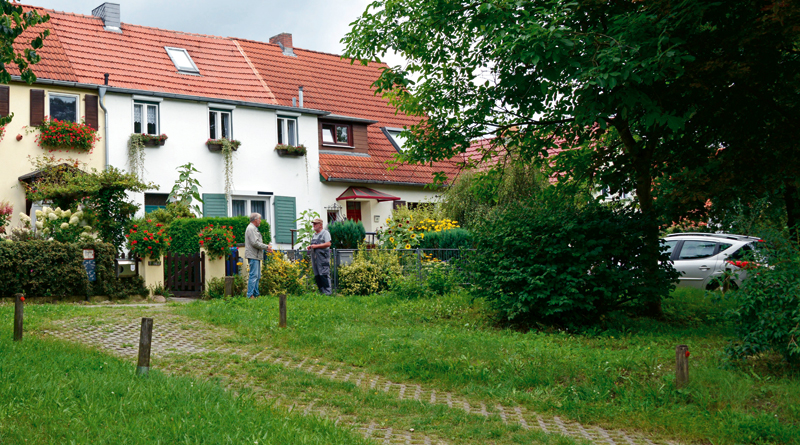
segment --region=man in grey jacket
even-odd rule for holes
[[[261,215],[253,212],[250,216],[250,224],[247,226],[245,234],[245,257],[248,261],[249,269],[249,275],[247,291],[247,298],[254,298],[259,296],[259,284],[261,272],[261,261],[264,257],[264,250],[270,253],[273,251],[269,245],[263,243],[263,238],[258,228],[261,222]]]

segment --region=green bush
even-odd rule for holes
[[[30,297],[59,297],[101,295],[111,297],[122,297],[130,295],[147,295],[147,291],[140,277],[118,279],[114,268],[115,248],[110,244],[98,242],[62,243],[55,241],[34,240],[22,242],[0,242],[0,297],[9,297],[16,293],[23,293]],[[82,249],[94,249],[97,280],[93,283],[89,282],[83,263]]]
[[[744,358],[771,351],[777,352],[790,364],[796,366],[800,365],[800,289],[800,251],[796,244],[776,236],[770,238],[768,243],[758,243],[764,245],[762,252],[769,261],[769,266],[763,265],[748,270],[748,277],[737,294],[741,306],[729,312],[735,322],[738,341],[732,343],[727,350],[732,357]]]
[[[432,293],[440,296],[451,293],[457,289],[461,283],[460,274],[455,266],[444,262],[438,262],[423,263],[423,271],[426,276],[425,283]]]
[[[244,234],[249,222],[249,217],[240,217],[187,218],[175,219],[169,226],[166,233],[172,238],[171,252],[182,254],[191,254],[199,252],[198,234],[205,227],[210,224],[219,225],[232,226],[236,243],[244,243]],[[268,223],[262,220],[259,229],[263,238],[263,243],[271,243],[270,227]]]
[[[393,280],[402,274],[402,267],[395,252],[376,249],[361,249],[356,254],[352,264],[340,268],[338,274],[339,289],[343,294],[354,295],[368,295],[382,292],[388,290]]]
[[[396,277],[391,283],[391,293],[396,297],[400,299],[413,300],[419,299],[431,296],[431,291],[426,282],[421,280],[415,273],[414,275],[402,276]]]
[[[594,323],[604,314],[625,306],[641,309],[654,295],[667,296],[677,275],[663,252],[659,257],[664,266],[652,274],[646,274],[647,254],[642,241],[648,226],[639,213],[624,207],[614,208],[594,202],[578,205],[554,191],[531,204],[515,203],[489,211],[475,226],[475,251],[468,256],[468,266],[471,271],[476,294],[487,298],[507,321],[522,324],[540,323],[575,326]]]
[[[216,299],[224,297],[225,285],[225,277],[219,277],[210,279],[202,296],[207,299]],[[232,296],[238,296],[242,297],[246,296],[247,286],[247,279],[241,275],[234,275],[232,294]]]
[[[341,249],[353,249],[357,248],[359,244],[363,242],[366,232],[364,227],[361,221],[345,220],[346,221],[333,222],[328,226],[328,230],[331,236],[332,242],[332,248]]]
[[[469,249],[473,247],[473,237],[471,232],[462,228],[456,228],[438,232],[425,232],[419,247],[426,249],[460,249],[462,248]]]
[[[166,226],[170,225],[174,220],[182,218],[195,218],[195,215],[187,204],[180,202],[171,202],[167,204],[165,208],[159,208],[146,214],[145,219],[152,219],[153,222],[160,223]]]

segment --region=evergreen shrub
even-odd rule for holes
[[[63,243],[55,241],[32,240],[21,242],[0,242],[0,297],[10,297],[17,293],[23,293],[28,297],[51,297],[60,298],[74,296],[88,296],[99,295],[111,297],[124,297],[130,295],[147,295],[147,291],[140,277],[117,279],[114,264],[116,249],[110,244],[99,242]],[[89,282],[83,263],[82,249],[95,249],[96,279],[94,283]]]
[[[200,248],[198,241],[198,233],[202,231],[208,224],[231,226],[236,242],[244,243],[244,236],[246,228],[250,222],[248,217],[243,216],[241,217],[222,217],[200,218],[182,218],[172,221],[167,229],[167,233],[172,239],[171,252],[181,254],[189,254],[198,253]],[[259,229],[263,238],[263,242],[267,244],[271,242],[270,225],[266,222],[262,220]]]
[[[361,221],[346,220],[331,223],[328,228],[332,241],[332,248],[341,249],[355,249],[364,240],[366,233],[365,229]]]
[[[420,243],[420,247],[424,249],[460,249],[462,248],[469,249],[473,247],[473,236],[471,232],[462,228],[455,228],[447,230],[436,232],[437,231],[425,232]]]
[[[475,251],[470,254],[467,263],[472,275],[475,293],[488,299],[505,319],[516,324],[530,325],[540,323],[567,326],[579,326],[597,322],[601,315],[625,306],[641,310],[652,295],[667,296],[677,275],[663,252],[658,256],[663,266],[651,274],[644,273],[648,260],[643,240],[648,226],[640,214],[630,208],[609,206],[594,202],[577,204],[556,193],[529,204],[515,203],[492,209],[474,225]]]

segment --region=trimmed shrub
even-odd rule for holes
[[[397,254],[391,251],[372,249],[368,250],[362,249],[357,252],[352,264],[341,268],[338,273],[339,289],[343,294],[354,295],[368,295],[382,292],[389,289],[392,282],[403,273]]]
[[[651,274],[645,273],[648,258],[643,241],[648,226],[639,213],[627,208],[614,208],[594,202],[578,205],[556,193],[532,204],[515,203],[494,209],[475,224],[475,250],[468,258],[467,264],[472,273],[475,294],[488,299],[505,319],[514,323],[526,325],[541,323],[575,327],[596,322],[600,316],[623,306],[642,308],[655,295],[661,297],[667,296],[678,276],[663,253],[658,256],[663,266]]]
[[[118,279],[114,270],[115,248],[110,244],[98,242],[70,243],[62,243],[55,241],[32,240],[23,242],[0,242],[0,297],[10,297],[17,293],[23,293],[30,297],[57,297],[104,295],[110,297],[122,297],[130,295],[147,295],[147,291],[140,277]],[[89,282],[83,264],[82,249],[94,249],[97,280],[93,283]]]
[[[172,245],[170,251],[174,253],[185,254],[189,254],[198,253],[200,248],[198,241],[198,233],[210,224],[219,225],[232,226],[233,234],[237,243],[244,243],[244,236],[246,228],[250,222],[248,217],[244,216],[240,217],[188,218],[182,218],[174,220],[169,226],[166,233],[172,238]],[[271,240],[270,227],[268,223],[262,220],[259,229],[263,238],[263,242],[269,244]]]
[[[472,248],[473,244],[473,237],[472,233],[465,229],[461,228],[454,228],[448,230],[436,232],[425,232],[420,243],[420,247],[424,249],[459,249],[463,248],[468,249]]]
[[[737,341],[731,343],[727,349],[728,354],[735,358],[748,358],[764,352],[774,351],[779,354],[791,365],[800,366],[800,346],[797,341],[800,337],[800,252],[796,244],[779,237],[771,237],[768,243],[760,243],[760,257],[769,259],[769,265],[759,265],[747,271],[747,277],[737,295],[740,305],[729,313],[736,324]],[[758,264],[760,258],[751,258]]]
[[[332,242],[332,248],[341,249],[355,249],[364,240],[366,233],[365,229],[361,221],[346,220],[344,221],[334,222],[329,225],[328,230],[331,236]]]

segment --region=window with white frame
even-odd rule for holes
[[[233,140],[232,133],[232,114],[231,110],[221,110],[209,109],[209,135],[210,139],[216,139],[225,138],[229,140]]]
[[[179,73],[188,74],[199,74],[199,70],[193,61],[187,50],[182,48],[164,47]]]
[[[270,206],[267,206],[268,196],[233,196],[231,200],[231,216],[248,216],[252,213],[258,213],[262,216],[262,220],[269,221],[269,217],[266,212],[267,212]]]
[[[298,145],[297,141],[298,139],[298,130],[297,119],[292,117],[279,116],[277,120],[278,143],[294,146]]]
[[[142,102],[134,102],[134,133],[138,134],[159,135],[159,108],[158,104]]]
[[[49,115],[51,119],[61,121],[78,122],[79,112],[79,96],[77,95],[54,93],[49,93],[48,95]]]

